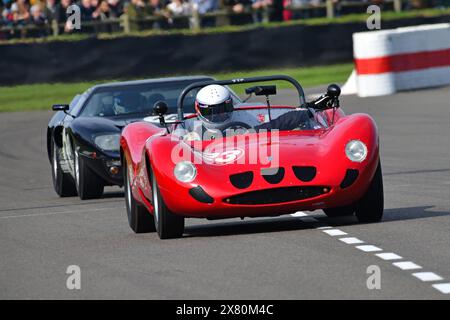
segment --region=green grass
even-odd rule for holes
[[[84,82],[82,83],[66,83],[44,84],[22,85],[10,87],[0,87],[0,112],[13,111],[40,110],[50,110],[52,104],[59,103],[69,103],[76,93],[80,93],[96,83],[90,83]]]
[[[39,110],[50,110],[51,105],[57,103],[69,103],[75,94],[82,92],[93,85],[101,83],[106,81],[94,81],[90,82],[64,83],[23,85],[8,87],[0,87],[0,112]],[[213,76],[219,79],[227,79],[269,75],[280,74],[288,75],[298,80],[302,86],[306,88],[336,82],[344,82],[350,74],[354,64],[349,63],[326,66],[289,68],[225,73],[213,74]],[[237,85],[232,87],[237,93],[242,93],[246,85]],[[289,88],[290,84],[286,82],[280,82],[276,84],[278,88]]]
[[[201,34],[209,34],[229,32],[238,32],[256,29],[257,28],[271,28],[283,26],[304,25],[324,25],[332,23],[365,23],[369,14],[361,13],[363,14],[351,14],[329,19],[325,17],[316,18],[312,18],[304,20],[296,20],[285,22],[273,22],[258,24],[253,24],[241,26],[221,26],[199,30],[182,29],[164,30],[151,30],[137,31],[126,34],[122,32],[112,33],[101,33],[95,36],[100,39],[112,39],[129,36],[138,37],[144,37],[158,35],[166,35],[179,34],[187,36],[191,36]],[[421,9],[398,12],[390,11],[383,11],[381,14],[382,21],[420,17],[431,17],[445,15],[450,15],[450,8],[445,9]],[[24,39],[0,40],[0,44],[25,43],[42,43],[56,41],[77,41],[89,38],[92,35],[84,34],[64,34],[57,36],[50,36],[46,38]]]

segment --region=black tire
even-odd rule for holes
[[[364,196],[358,201],[356,208],[356,216],[359,222],[364,223],[368,223],[377,222],[381,221],[383,215],[384,207],[384,203],[383,182],[382,175],[381,162],[379,162],[374,176],[368,189]]]
[[[160,194],[160,191],[156,179],[151,171],[151,177],[149,177],[151,181],[152,185],[152,202],[154,209],[154,218],[156,230],[160,239],[165,239],[178,238],[183,235],[184,231],[185,220],[183,216],[176,215],[169,210],[166,205]]]
[[[338,207],[325,209],[323,210],[326,215],[331,218],[337,217],[350,216],[354,215],[355,211],[355,206],[351,205],[349,206]]]
[[[90,199],[95,199],[100,198],[103,194],[104,188],[104,184],[101,178],[98,177],[87,165],[85,159],[81,156],[79,156],[78,152],[74,150],[74,167],[75,183],[79,197],[83,200]]]
[[[60,164],[59,151],[59,147],[55,143],[53,139],[51,139],[51,159],[52,179],[55,192],[61,197],[67,197],[76,196],[77,192],[74,180],[69,173],[64,173],[61,168]]]
[[[124,179],[125,197],[127,216],[129,224],[132,230],[136,233],[145,233],[152,232],[156,231],[153,217],[144,206],[138,204],[132,195],[130,183],[129,174],[127,167],[126,162],[124,162],[123,171],[124,169]]]

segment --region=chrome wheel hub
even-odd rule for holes
[[[53,150],[53,170],[55,181],[57,178],[57,170],[58,172],[57,163],[57,152],[58,152],[56,148],[56,146],[54,143]]]
[[[79,156],[77,151],[75,151],[75,157],[74,162],[75,162],[74,166],[75,172],[75,177],[76,181],[77,189],[79,189],[80,178],[79,174]]]
[[[128,168],[125,168],[126,172],[126,184],[125,186],[126,190],[126,194],[127,202],[129,210],[131,210],[131,188],[130,184],[131,184],[129,172]]]

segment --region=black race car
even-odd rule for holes
[[[97,85],[74,97],[70,104],[58,104],[53,106],[53,110],[57,111],[48,124],[47,135],[47,150],[52,169],[52,175],[54,188],[57,194],[62,197],[79,195],[80,199],[90,199],[102,197],[104,186],[113,185],[123,186],[123,178],[119,148],[119,140],[122,129],[129,123],[144,120],[159,123],[158,117],[153,114],[153,107],[156,102],[163,101],[167,103],[169,107],[166,118],[176,117],[176,108],[178,96],[185,87],[191,83],[213,79],[205,76],[192,76],[121,82]],[[196,91],[189,98],[189,107],[194,113],[194,102]]]

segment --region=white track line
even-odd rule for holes
[[[432,287],[433,287],[439,291],[444,294],[450,294],[450,283],[442,283],[438,284],[433,284]]]
[[[340,238],[339,240],[347,244],[358,244],[363,243],[365,242],[357,238],[353,237],[346,237],[344,238]]]
[[[422,267],[418,265],[413,262],[409,261],[402,261],[400,262],[394,262],[393,265],[401,269],[402,270],[409,270],[422,269]]]
[[[443,281],[442,277],[432,272],[416,272],[411,275],[424,282],[430,282]],[[316,229],[331,236],[337,236],[348,235],[347,233],[339,229],[323,224],[320,227],[316,225]],[[398,261],[391,264],[402,270],[416,270],[423,268],[411,261]],[[398,260],[404,259],[399,255],[392,252],[382,252],[378,253],[375,253],[375,255],[385,261]],[[450,294],[450,283],[436,283],[431,285],[432,287],[444,294]],[[305,222],[319,222],[316,218],[310,217],[304,212],[300,211],[290,215],[296,217]],[[369,244],[357,245],[354,247],[365,252],[371,252],[384,251],[380,248]],[[339,238],[340,242],[351,245],[363,243],[365,242],[355,237],[348,236]]]
[[[382,251],[382,249],[373,245],[359,245],[361,246],[356,246],[356,248],[362,251],[367,252],[371,252]]]
[[[390,252],[386,252],[382,253],[379,253],[375,254],[375,255],[384,260],[395,260],[402,259],[402,257],[394,253]]]
[[[444,279],[440,276],[432,272],[416,272],[418,273],[413,273],[412,275],[420,280],[425,282],[438,281],[442,280]]]
[[[347,235],[347,233],[341,230],[337,229],[328,229],[321,231],[331,236],[336,236]]]

